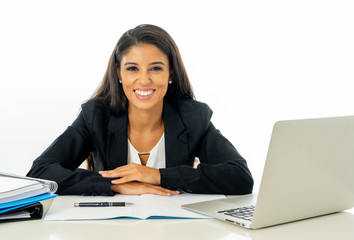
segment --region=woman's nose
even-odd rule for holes
[[[138,80],[139,83],[142,84],[146,84],[150,82],[151,81],[150,76],[148,73],[149,72],[142,72],[139,77]]]

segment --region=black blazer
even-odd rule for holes
[[[252,192],[253,184],[253,179],[245,161],[230,142],[215,128],[211,122],[212,111],[206,104],[191,100],[179,100],[174,105],[164,100],[163,116],[165,132],[166,169],[159,169],[161,176],[161,186],[171,189],[175,189],[192,193],[247,194]],[[127,164],[127,152],[128,148],[127,133],[128,116],[125,114],[118,116],[111,115],[103,102],[96,100],[91,100],[82,105],[82,109],[76,120],[66,130],[62,135],[58,137],[46,151],[35,160],[27,176],[54,180],[59,184],[58,194],[105,195],[112,195],[110,179],[104,178],[97,173],[101,170],[109,170]],[[94,172],[78,168],[91,152],[93,158]],[[201,161],[196,170],[193,166],[195,156]]]

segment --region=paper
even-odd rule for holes
[[[18,175],[0,172],[0,204],[11,202],[30,197],[43,194],[49,192],[54,193],[58,187],[56,182],[48,180],[33,178],[26,177]]]
[[[48,192],[43,187],[41,183],[31,180],[14,178],[10,177],[6,177],[0,176],[0,204],[3,203],[14,201],[24,198],[42,194],[46,192]]]
[[[95,196],[60,196],[53,200],[52,204],[45,217],[44,220],[92,220],[103,219],[122,218],[126,217],[131,218],[145,219],[150,218],[210,218],[210,217],[190,211],[181,208],[181,205],[186,204],[223,198],[226,198],[225,195],[199,194],[191,194],[183,193],[183,194],[166,197],[148,194],[138,196],[136,195],[116,195],[111,197]],[[123,207],[74,207],[74,202],[126,202],[135,203],[131,206]]]
[[[6,214],[4,214],[0,215],[0,220],[4,220],[17,219],[24,219],[31,218],[30,213],[28,211],[22,210],[18,210],[20,211],[13,212]]]
[[[31,190],[35,189],[42,188],[42,185],[39,183],[32,180],[23,179],[19,179],[10,177],[6,177],[0,176],[1,181],[0,188],[0,197],[6,197],[11,196],[10,193],[14,192],[12,191],[17,191],[21,189],[23,189],[27,190],[27,189]]]

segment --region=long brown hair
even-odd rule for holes
[[[170,70],[173,74],[172,82],[169,86],[165,98],[171,102],[178,98],[189,98],[194,99],[194,94],[187,74],[179,51],[174,41],[168,33],[160,27],[153,25],[143,24],[145,25],[140,25],[124,33],[117,43],[110,58],[109,63],[101,84],[96,91],[91,99],[101,99],[106,103],[111,113],[115,115],[119,115],[127,111],[128,105],[128,101],[124,93],[122,86],[119,82],[117,74],[117,67],[119,68],[123,55],[132,47],[138,44],[146,43],[155,45],[158,48],[169,58]]]
[[[165,97],[169,102],[173,103],[180,98],[185,98],[194,99],[194,94],[187,74],[178,48],[174,41],[168,33],[160,27],[153,25],[143,24],[145,25],[140,25],[124,33],[117,43],[109,60],[108,66],[102,81],[100,85],[91,98],[102,100],[106,103],[111,114],[115,115],[119,115],[127,112],[128,106],[128,101],[124,93],[122,86],[119,82],[117,74],[117,67],[120,67],[121,60],[125,53],[132,47],[136,45],[145,43],[152,44],[161,50],[169,59],[170,70],[172,74],[172,84],[169,84]],[[87,159],[87,170],[93,170],[93,158],[91,153]]]

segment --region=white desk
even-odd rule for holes
[[[268,239],[275,240],[279,239],[284,240],[300,240],[313,239],[327,240],[339,239],[342,240],[354,240],[354,208],[347,211],[310,219],[257,230],[252,230],[244,229],[240,227],[214,219],[155,219],[145,220],[125,219],[82,221],[53,221],[33,220],[20,222],[0,223],[0,238],[3,240],[19,239],[24,240],[50,240],[73,239],[77,240],[82,239],[88,240],[92,239],[99,240],[119,239],[126,240],[132,239],[137,240],[147,240],[151,239],[156,240],[180,240],[191,239],[216,240],[243,239],[264,240]],[[48,200],[43,202],[46,211],[50,205],[52,200]]]

